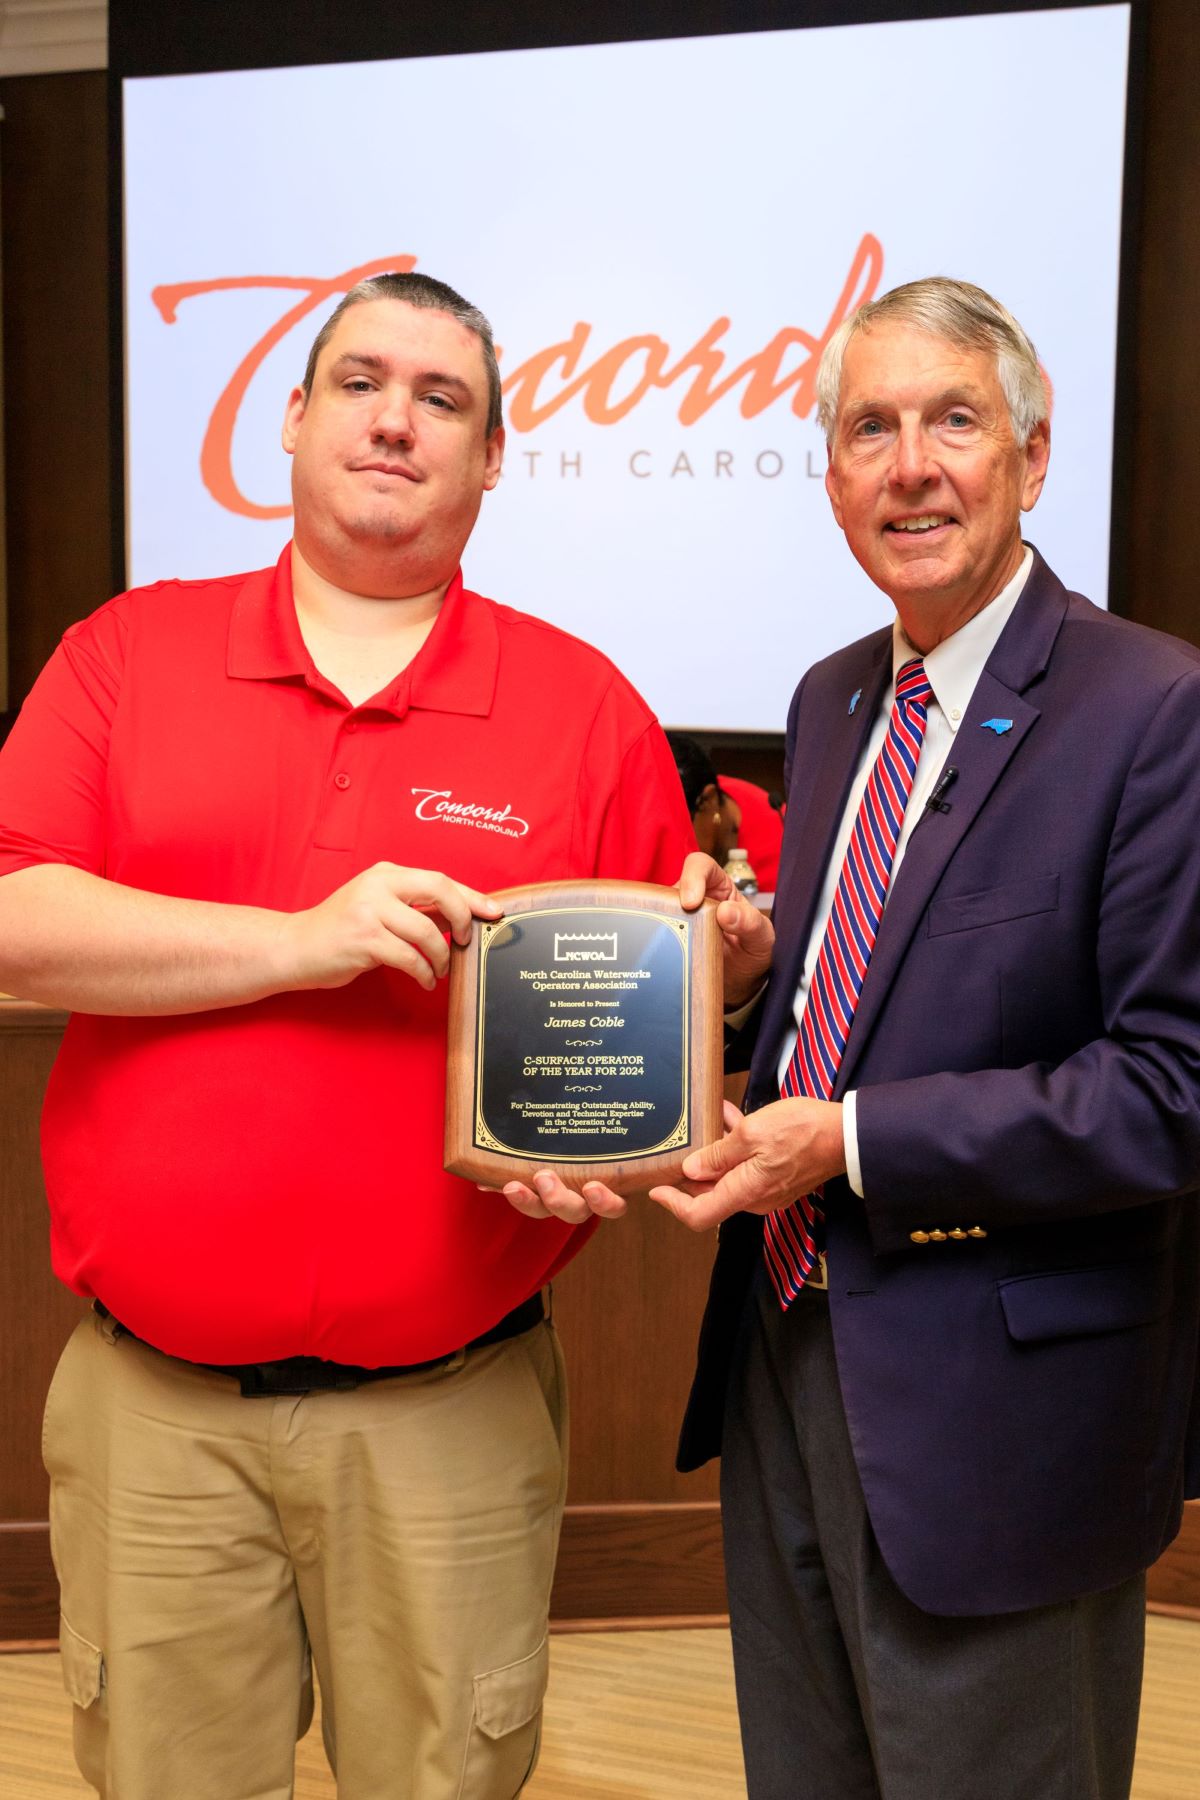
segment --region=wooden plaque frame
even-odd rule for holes
[[[684,912],[674,889],[643,883],[611,880],[545,883],[499,891],[495,896],[505,907],[504,919],[494,926],[476,919],[469,946],[451,946],[444,1167],[450,1172],[496,1188],[514,1179],[528,1183],[539,1170],[552,1167],[570,1187],[595,1179],[624,1194],[678,1179],[687,1154],[722,1135],[723,1045],[722,950],[715,903],[707,900],[697,912]],[[683,955],[683,998],[681,1012],[683,1087],[682,1113],[667,1122],[667,1135],[647,1152],[579,1156],[550,1151],[544,1156],[502,1146],[494,1124],[484,1117],[482,1041],[488,946],[505,923],[525,916],[581,913],[651,915],[677,932]],[[627,1002],[590,998],[575,1003],[593,1009]],[[539,1040],[530,1050],[545,1051],[547,1044]],[[635,1094],[633,1083],[622,1093]]]

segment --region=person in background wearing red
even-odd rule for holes
[[[540,1290],[586,1240],[587,1226],[532,1221],[442,1170],[446,945],[502,911],[487,891],[559,877],[673,881],[691,838],[667,744],[646,705],[605,658],[571,636],[464,589],[459,559],[503,458],[499,375],[487,319],[439,281],[384,275],[353,289],[323,328],[286,410],[282,444],[293,460],[294,537],[273,569],[205,581],[169,581],[119,596],[65,634],[0,756],[0,987],[73,1012],[46,1099],[43,1146],[56,1272],[96,1306],[68,1342],[46,1403],[53,1548],[62,1589],[62,1654],[81,1770],[99,1793],[123,1800],[285,1800],[319,1677],[326,1743],[342,1800],[512,1800],[533,1770],[547,1667],[547,1610],[565,1487],[563,1372]]]
[[[737,807],[739,815],[737,844],[746,851],[761,893],[772,893],[776,890],[783,831],[783,806],[777,807],[768,791],[750,781],[722,774],[716,777],[729,805]]]
[[[694,737],[680,731],[668,731],[667,736],[675,761],[698,847],[723,865],[731,849],[739,844],[740,808],[723,789],[710,759]]]

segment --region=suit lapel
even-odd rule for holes
[[[947,759],[959,772],[949,795],[950,812],[925,814],[912,833],[888,900],[838,1075],[835,1098],[853,1084],[853,1075],[916,929],[954,853],[1041,714],[1023,693],[1045,669],[1066,607],[1066,592],[1037,554],[1025,589],[978,682]],[[985,721],[998,717],[1013,721],[1001,736],[984,728]]]

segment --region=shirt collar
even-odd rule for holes
[[[957,730],[981,674],[1018,601],[1033,564],[1033,552],[1027,545],[1017,571],[996,597],[924,657],[925,670],[937,702],[952,731]],[[909,641],[898,618],[893,625],[893,684],[902,664],[921,654]]]
[[[402,718],[409,708],[484,716],[491,710],[499,662],[499,635],[493,609],[486,601],[464,588],[460,569],[450,583],[431,632],[412,662],[371,705]],[[301,634],[293,603],[290,542],[274,567],[247,576],[234,600],[228,637],[227,672],[233,679],[266,680],[297,678],[327,693],[334,692],[316,669]]]

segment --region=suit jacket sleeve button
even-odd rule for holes
[[[926,1244],[930,1241],[930,1237],[928,1233],[922,1230],[915,1230],[910,1233],[910,1239],[915,1244]]]
[[[952,1240],[961,1241],[966,1239],[968,1234],[963,1228],[955,1226],[949,1229],[948,1235]]]
[[[988,1237],[987,1230],[978,1226],[970,1227],[967,1234],[970,1238],[981,1239]]]
[[[943,1230],[939,1228],[932,1228],[928,1235],[931,1241],[936,1242],[944,1242],[947,1238],[947,1233]]]

